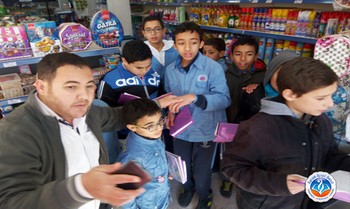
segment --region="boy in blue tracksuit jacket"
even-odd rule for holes
[[[160,81],[160,75],[151,68],[152,60],[152,54],[150,49],[143,41],[134,40],[126,43],[123,48],[122,55],[122,62],[114,69],[105,75],[100,85],[98,92],[98,98],[106,102],[110,106],[114,107],[123,105],[118,103],[119,98],[122,93],[129,93],[144,98],[148,98],[152,99],[158,96],[158,92]]]
[[[148,16],[143,19],[142,28],[142,32],[143,36],[147,39],[145,42],[150,48],[152,52],[153,57],[152,58],[152,68],[160,74],[161,78],[163,78],[165,69],[168,65],[176,60],[178,53],[176,49],[174,48],[172,40],[162,40],[167,30],[164,26],[162,19],[156,15],[152,16]]]
[[[169,194],[170,188],[168,178],[168,169],[164,144],[161,139],[165,119],[162,115],[160,107],[153,101],[145,98],[132,100],[123,106],[124,120],[131,131],[128,135],[126,141],[126,146],[119,156],[118,160],[123,163],[125,163],[131,160],[139,164],[151,177],[151,181],[143,185],[147,191],[132,201],[122,206],[123,209],[167,209],[169,202]]]
[[[219,64],[209,58],[202,55],[199,50],[204,44],[201,38],[202,32],[199,26],[192,22],[185,22],[177,26],[174,31],[175,41],[175,46],[180,55],[175,62],[171,64],[166,68],[164,80],[164,87],[167,92],[173,92],[174,95],[178,96],[184,101],[169,106],[170,113],[174,112],[178,112],[181,107],[188,105],[194,120],[194,124],[177,136],[174,142],[174,153],[180,155],[186,163],[187,172],[188,176],[187,181],[183,186],[183,190],[178,200],[180,206],[185,207],[190,203],[196,191],[200,199],[196,209],[205,209],[210,208],[212,200],[211,181],[211,162],[213,153],[215,146],[213,142],[215,129],[217,122],[226,121],[226,116],[225,109],[230,105],[230,98],[224,72]]]
[[[101,82],[97,95],[98,99],[102,100],[112,107],[123,106],[118,101],[121,94],[126,93],[132,94],[144,98],[155,99],[158,95],[160,80],[160,75],[151,68],[152,58],[152,54],[150,49],[143,41],[133,40],[126,43],[123,48],[122,55],[122,62],[114,69],[106,74]],[[125,139],[128,132],[127,128],[118,132],[118,137],[121,139]]]

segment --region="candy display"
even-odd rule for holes
[[[123,40],[124,34],[122,25],[118,18],[111,12],[107,10],[101,10],[94,15],[91,21],[90,27],[91,29],[93,39],[95,40],[98,45],[105,48],[119,46],[122,40]]]
[[[82,25],[77,23],[62,23],[59,27],[59,35],[62,46],[63,47],[69,51],[76,51],[85,50],[91,45],[92,41],[91,33],[89,29],[88,29]]]
[[[36,57],[42,57],[46,55],[46,54],[53,53],[61,52],[62,50],[61,44],[59,39],[57,35],[57,31],[55,31],[56,27],[56,23],[52,21],[47,21],[49,22],[43,22],[29,23],[25,24],[26,29],[27,33],[29,39],[33,54]]]
[[[16,58],[23,57],[30,57],[31,55],[30,47],[29,46],[29,42],[26,35],[24,27],[20,26],[10,26],[8,27],[0,27],[0,60],[3,60],[16,57]]]

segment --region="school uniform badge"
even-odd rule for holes
[[[333,177],[329,174],[325,172],[316,172],[311,175],[310,175],[306,181],[305,187],[305,191],[309,198],[316,202],[326,202],[333,198],[336,192],[336,183]]]

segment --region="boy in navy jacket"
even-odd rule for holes
[[[307,207],[307,197],[304,191],[305,185],[298,183],[315,172],[320,171],[332,172],[336,170],[350,171],[350,156],[338,150],[333,139],[331,121],[323,113],[333,106],[332,94],[337,90],[338,76],[325,64],[318,60],[298,57],[286,62],[278,74],[277,83],[279,95],[275,97],[263,99],[260,112],[248,120],[241,122],[233,142],[229,143],[224,154],[223,173],[238,186],[236,193],[237,205],[239,209],[256,209],[260,208],[279,209],[301,209]],[[308,208],[316,209],[315,205]]]

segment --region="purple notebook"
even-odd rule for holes
[[[140,98],[140,97],[135,95],[124,92],[124,93],[121,94],[119,98],[118,103],[120,105],[124,105],[125,103],[134,99]]]
[[[239,125],[237,124],[232,123],[218,122],[216,129],[214,134],[215,136],[214,142],[223,142],[221,143],[228,142],[232,142],[235,135],[237,131]]]
[[[332,173],[331,172],[331,176],[335,179],[337,187],[336,189],[336,193],[333,198],[336,199],[346,202],[350,203],[350,172],[339,170]]]
[[[125,103],[130,101],[134,99],[141,98],[141,97],[128,93],[125,92],[121,94],[119,98],[118,103],[120,105],[124,105]],[[172,95],[172,92],[166,94],[164,94],[154,99],[158,100],[167,96]]]
[[[174,137],[175,137],[181,133],[192,124],[194,123],[194,121],[191,114],[189,109],[188,106],[185,106],[176,116],[174,120],[174,125],[170,127],[170,135]]]

